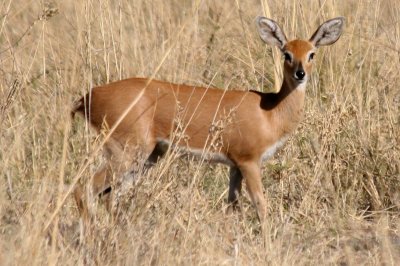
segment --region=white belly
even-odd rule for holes
[[[208,162],[215,163],[220,163],[225,164],[230,166],[234,166],[236,164],[235,163],[222,153],[216,152],[211,152],[206,150],[208,149],[194,149],[189,147],[181,146],[177,147],[177,146],[172,145],[175,150],[183,157],[189,157],[194,158],[200,160],[204,160]],[[170,141],[163,139],[158,139],[158,142],[171,146]]]
[[[214,152],[207,152],[207,150],[199,149],[195,149],[188,147],[181,146],[179,147],[174,147],[181,156],[185,156],[192,157],[198,159],[202,159],[208,162],[215,163],[221,163],[225,164],[229,166],[235,166],[235,163],[222,153]],[[278,149],[282,147],[289,137],[284,136],[272,145],[267,148],[262,155],[261,162],[262,162],[272,157]],[[170,141],[163,139],[158,139],[158,141],[165,144],[170,145]]]

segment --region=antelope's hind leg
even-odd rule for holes
[[[143,177],[147,175],[149,169],[155,165],[165,152],[158,144],[153,144],[155,145],[148,146],[144,149],[138,149],[134,152],[128,154],[135,154],[135,158],[134,162],[130,164],[129,168],[126,168],[125,171],[118,174],[117,179],[115,183],[113,183],[113,189],[111,197],[111,211],[114,215],[115,218],[122,209],[122,214],[126,208],[121,206],[123,205],[127,206],[131,204],[132,198],[132,192],[131,188],[135,186],[139,181]]]
[[[160,159],[164,156],[168,148],[164,144],[160,143],[156,143],[153,150],[152,151],[148,157],[144,165],[145,170],[147,170],[154,166],[158,161]]]
[[[107,165],[103,166],[100,170],[95,173],[90,182],[91,183],[90,188],[91,186],[90,194],[91,192],[93,198],[95,198],[99,195],[107,194],[111,190],[112,172],[108,163]],[[74,196],[81,218],[87,223],[92,216],[90,212],[88,194],[84,188],[84,186],[78,183],[74,191]],[[109,206],[109,198],[107,198],[106,201]]]
[[[89,222],[93,216],[90,209],[91,203],[95,201],[97,197],[102,196],[109,211],[110,207],[110,197],[109,192],[110,192],[114,174],[118,175],[122,171],[127,167],[127,163],[124,159],[124,151],[119,143],[111,139],[104,145],[104,154],[106,158],[105,165],[98,170],[89,180],[89,183],[87,188],[83,185],[77,184],[73,194],[81,217],[85,223]]]
[[[111,140],[106,143],[104,149],[104,153],[106,161],[104,165],[89,179],[88,187],[85,188],[85,186],[81,184],[77,184],[74,193],[74,197],[81,217],[86,224],[93,217],[90,206],[92,206],[92,202],[96,200],[98,196],[103,196],[108,211],[110,207],[110,197],[109,193],[111,190],[111,186],[113,179],[113,174],[119,169],[126,167],[126,163],[123,162],[123,150],[119,144]]]
[[[132,169],[132,162],[126,159],[136,153],[128,153],[120,148],[119,146],[114,143],[107,143],[105,151],[106,151],[107,162],[101,169],[96,172],[90,180],[89,191],[85,190],[83,185],[77,184],[74,192],[74,196],[81,218],[87,223],[92,216],[90,212],[89,203],[91,201],[87,197],[92,197],[95,201],[97,197],[102,197],[108,211],[111,211],[111,193],[112,187],[111,187],[114,177],[125,179],[133,179],[131,180],[120,180],[123,185],[132,182],[139,169]],[[165,149],[159,144],[149,145],[142,151],[141,158],[147,158],[143,166],[145,171],[151,168],[165,153]]]

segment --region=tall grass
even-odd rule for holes
[[[399,92],[400,34],[400,4],[397,0],[377,1],[286,1],[138,0],[39,1],[5,0],[0,5],[0,175],[0,260],[4,265],[83,264],[113,265],[118,264],[136,264],[287,265],[339,264],[345,265],[376,264],[396,265],[400,259],[400,96]],[[258,15],[267,15],[281,24],[289,38],[308,38],[320,23],[329,18],[341,15],[346,17],[346,32],[333,47],[319,49],[312,79],[308,86],[304,121],[285,146],[264,168],[264,186],[269,205],[266,229],[262,235],[255,213],[246,194],[241,198],[243,211],[229,215],[225,214],[228,180],[227,167],[203,164],[168,156],[146,175],[120,199],[117,216],[108,214],[102,205],[94,206],[96,216],[89,230],[82,233],[79,226],[77,210],[71,196],[67,197],[71,182],[78,180],[84,183],[102,162],[101,154],[96,153],[101,139],[80,119],[70,122],[71,103],[93,86],[133,76],[150,76],[167,81],[231,89],[273,91],[281,78],[281,57],[277,52],[263,45],[256,33],[254,18]]]

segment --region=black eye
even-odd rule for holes
[[[309,56],[309,61],[313,60],[315,55],[315,53],[311,53]]]
[[[285,61],[289,61],[287,62],[291,63],[292,59],[290,54],[286,52],[285,51],[284,56]]]

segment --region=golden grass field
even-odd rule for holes
[[[257,1],[123,0],[44,1],[4,0],[0,5],[0,264],[7,265],[271,265],[400,265],[400,2],[396,0]],[[289,38],[308,38],[322,21],[340,15],[346,17],[345,33],[334,46],[321,48],[316,55],[316,67],[307,88],[305,118],[286,144],[263,168],[263,182],[268,205],[268,217],[262,234],[256,212],[245,192],[241,198],[241,212],[225,215],[228,181],[228,168],[221,165],[209,165],[168,156],[119,199],[120,206],[117,215],[107,213],[103,205],[94,206],[96,216],[88,231],[80,231],[78,212],[70,192],[71,184],[88,180],[104,159],[98,151],[101,138],[78,117],[71,122],[70,113],[73,102],[94,86],[133,76],[151,77],[172,82],[232,89],[274,90],[276,84],[280,85],[282,57],[261,42],[256,31],[255,20],[256,15],[264,15],[278,21]]]

